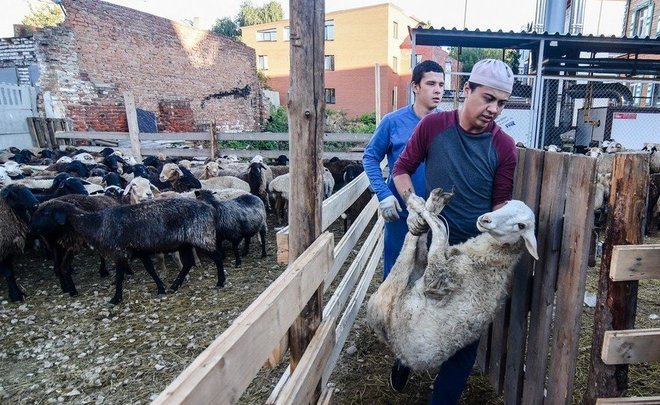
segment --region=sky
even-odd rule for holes
[[[468,29],[512,30],[518,32],[522,31],[526,24],[534,19],[536,0],[442,0],[438,1],[422,0],[390,0],[389,2],[401,7],[406,13],[423,21],[430,21],[435,28],[463,28],[464,17]],[[109,2],[179,21],[199,17],[200,28],[209,28],[217,18],[228,17],[234,18],[237,14],[242,0],[109,0]],[[0,0],[0,37],[13,37],[12,23],[20,23],[23,16],[29,12],[28,2],[38,3],[38,0]],[[325,8],[327,12],[385,3],[388,0],[325,0]],[[278,0],[282,5],[286,18],[288,18],[289,0]],[[252,0],[253,5],[260,6],[269,1],[266,0]]]

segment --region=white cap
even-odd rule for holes
[[[513,73],[510,67],[502,61],[494,59],[485,59],[479,61],[473,66],[472,71],[468,80],[470,82],[490,87],[510,94],[512,91],[514,80]]]

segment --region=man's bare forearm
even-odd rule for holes
[[[394,183],[395,187],[399,194],[403,198],[404,202],[407,201],[410,195],[415,193],[414,186],[413,187],[411,176],[407,174],[401,174],[393,178]]]

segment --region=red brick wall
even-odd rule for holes
[[[39,31],[35,36],[41,73],[40,84],[42,91],[49,92],[56,112],[72,120],[76,130],[127,131],[124,109],[123,92],[130,91],[134,95],[136,107],[155,112],[160,129],[175,131],[200,129],[214,119],[222,130],[259,130],[263,104],[256,73],[254,50],[238,42],[168,20],[127,8],[96,0],[63,0],[68,16],[61,27]]]

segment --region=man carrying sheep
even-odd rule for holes
[[[513,180],[516,164],[516,152],[515,141],[500,128],[495,122],[511,95],[514,79],[512,70],[502,60],[486,59],[476,63],[464,87],[465,101],[457,111],[431,113],[421,120],[394,166],[392,177],[397,190],[406,202],[421,200],[420,194],[426,197],[424,189],[417,188],[412,176],[421,164],[425,162],[425,190],[440,188],[454,191],[454,197],[441,213],[449,225],[449,244],[458,244],[480,233],[476,226],[476,219],[483,214],[499,208],[508,200],[512,199]],[[431,404],[457,404],[475,361],[478,345],[477,341],[460,350],[442,365],[434,383]],[[427,231],[428,224],[414,212],[409,212],[406,224],[412,234],[420,234]],[[393,371],[392,380],[402,379]],[[397,374],[407,375],[404,370]]]
[[[383,280],[387,277],[401,250],[408,228],[406,224],[408,213],[399,194],[396,190],[391,175],[386,183],[383,179],[380,163],[386,155],[389,169],[394,168],[394,163],[407,143],[415,127],[423,117],[436,110],[441,100],[444,89],[444,70],[436,61],[425,60],[413,68],[411,83],[414,99],[413,105],[408,105],[384,116],[364,152],[363,165],[372,187],[378,198],[381,214],[386,222],[384,228]],[[396,360],[392,371],[399,376],[390,382],[394,390],[401,391],[405,386],[410,371]],[[424,195],[424,164],[422,163],[412,176],[415,188]]]

